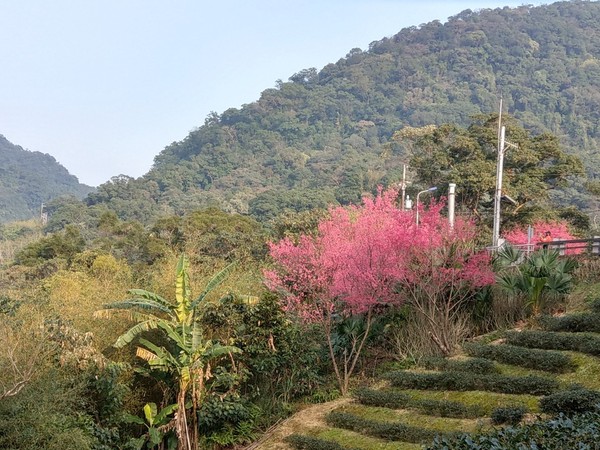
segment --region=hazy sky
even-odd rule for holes
[[[99,185],[119,173],[137,177],[149,171],[155,155],[172,142],[184,139],[190,130],[201,125],[211,111],[221,112],[257,100],[262,90],[274,87],[276,79],[286,80],[294,73],[312,66],[318,69],[345,56],[350,49],[358,47],[366,50],[371,42],[395,34],[403,28],[438,19],[442,21],[464,10],[546,3],[550,1],[469,0],[217,0],[0,0],[0,132],[10,141],[27,149],[51,154],[84,184]]]

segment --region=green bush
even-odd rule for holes
[[[577,388],[558,392],[544,397],[540,401],[540,410],[545,413],[552,414],[556,414],[563,413],[567,414],[587,412],[595,410],[596,405],[600,404],[600,392],[590,390],[582,388]]]
[[[472,358],[464,360],[454,360],[438,357],[429,357],[421,360],[421,365],[428,369],[435,369],[445,371],[467,372],[484,373],[499,373],[499,369],[493,362],[488,359],[483,359],[485,356],[481,358]]]
[[[578,332],[600,332],[600,313],[586,313],[571,314],[561,317],[556,317],[546,316],[542,317],[541,321],[543,328],[547,331]]]
[[[581,352],[596,356],[600,356],[600,337],[591,334],[581,333],[574,334],[572,333],[562,333],[547,331],[541,331],[528,330],[519,332],[513,331],[508,331],[505,335],[508,344],[518,346],[532,348],[556,350],[568,350]]]
[[[557,449],[572,449],[589,450],[598,448],[598,437],[600,433],[600,413],[596,411],[570,417],[561,414],[556,419],[497,430],[481,435],[473,435],[465,433],[458,436],[438,436],[426,449],[431,450],[461,450],[540,449],[552,450]]]
[[[406,425],[398,422],[383,422],[367,419],[348,413],[333,411],[326,416],[326,420],[329,425],[335,427],[349,430],[390,441],[399,441],[415,443],[422,443],[432,440],[439,432],[435,430]]]
[[[468,406],[461,403],[445,400],[421,399],[416,399],[405,393],[390,391],[381,391],[369,389],[361,389],[355,392],[355,397],[358,402],[365,405],[383,407],[395,409],[408,408],[416,410],[424,414],[442,417],[463,418],[474,418],[482,416],[484,413],[481,407],[476,405]]]
[[[494,374],[479,374],[463,372],[421,373],[400,371],[387,374],[393,386],[405,389],[436,390],[450,390],[459,391],[478,390],[514,394],[546,395],[555,391],[558,387],[557,381],[549,378],[530,375],[525,377]]]
[[[497,425],[503,424],[516,425],[522,420],[528,409],[523,406],[514,406],[510,407],[502,407],[496,408],[492,411],[491,418],[492,424]]]
[[[462,348],[471,356],[492,359],[503,363],[510,364],[527,368],[551,372],[562,373],[575,370],[575,366],[572,360],[569,356],[563,354],[555,351],[533,349],[510,345],[484,345],[476,343],[465,343]]]
[[[293,434],[286,438],[286,440],[294,449],[299,450],[351,450],[335,442],[321,439],[314,437],[303,435]]]
[[[600,313],[600,298],[596,298],[596,299],[590,301],[589,304],[590,309],[595,313]]]

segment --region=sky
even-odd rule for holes
[[[240,107],[258,99],[262,91],[306,68],[321,68],[342,58],[353,48],[367,50],[370,43],[395,34],[404,28],[438,20],[442,21],[464,10],[549,3],[537,1],[483,0],[218,0],[0,0],[0,133],[13,143],[29,150],[50,154],[83,183],[96,186],[119,174],[140,177],[150,169],[154,158],[166,145],[184,139],[190,131],[202,125],[209,113]]]

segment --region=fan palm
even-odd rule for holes
[[[571,258],[561,258],[556,250],[542,250],[526,255],[522,252],[508,246],[498,252],[495,261],[495,266],[497,270],[497,282],[500,287],[513,294],[520,293],[525,295],[527,300],[527,306],[531,307],[534,315],[538,315],[542,309],[544,298],[553,295],[566,295],[571,291],[573,284],[571,273],[576,268],[576,261]]]

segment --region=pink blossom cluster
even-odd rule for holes
[[[271,289],[284,292],[285,309],[294,311],[307,321],[320,320],[333,311],[343,314],[363,313],[377,305],[393,304],[401,305],[407,297],[407,289],[437,290],[438,294],[449,290],[470,289],[492,284],[494,280],[488,255],[476,251],[473,244],[476,230],[473,223],[457,220],[452,230],[447,220],[441,213],[444,203],[434,203],[426,210],[420,211],[420,221],[417,227],[413,211],[401,211],[396,204],[398,191],[390,189],[385,191],[381,190],[375,198],[365,198],[361,206],[331,208],[329,217],[321,222],[316,237],[302,236],[297,245],[288,239],[269,245],[275,268],[265,272],[266,285]]]

